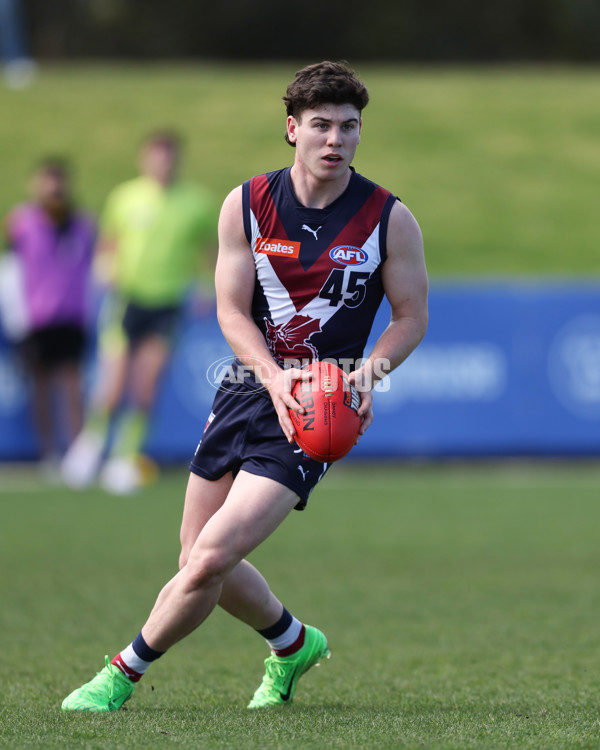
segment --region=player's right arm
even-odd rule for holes
[[[230,193],[223,203],[219,220],[219,246],[215,277],[218,321],[225,337],[236,356],[246,367],[254,372],[256,378],[265,385],[270,394],[282,428],[287,438],[291,443],[295,431],[288,412],[289,407],[300,414],[304,411],[291,395],[294,381],[306,377],[306,373],[296,369],[283,370],[274,360],[267,346],[264,336],[252,318],[251,310],[256,274],[252,251],[244,230],[242,206],[242,188],[238,187]]]

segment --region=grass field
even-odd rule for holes
[[[144,678],[126,710],[105,716],[61,714],[61,699],[101,667],[104,653],[111,655],[134,638],[161,584],[173,573],[178,553],[177,533],[186,474],[174,471],[135,499],[115,499],[96,491],[80,494],[42,485],[32,472],[1,469],[0,486],[0,624],[2,635],[2,693],[0,713],[0,746],[15,748],[339,748],[594,748],[600,745],[600,684],[598,542],[600,536],[599,467],[588,465],[499,464],[378,467],[340,464],[314,494],[305,514],[294,513],[253,558],[291,610],[328,633],[333,659],[303,678],[294,705],[282,711],[250,713],[244,707],[259,681],[266,650],[260,638],[220,612],[215,612],[202,628],[167,654]]]
[[[597,238],[597,190],[600,171],[600,70],[593,68],[415,69],[356,66],[370,88],[372,100],[365,112],[363,138],[355,163],[357,170],[398,193],[417,216],[424,232],[429,269],[433,275],[506,274],[587,274],[600,272]],[[0,141],[3,151],[0,190],[0,216],[24,194],[26,177],[33,161],[48,153],[67,153],[76,167],[78,189],[82,203],[97,213],[110,187],[133,174],[138,139],[151,128],[169,123],[181,129],[189,141],[187,175],[211,185],[219,202],[233,187],[251,175],[291,163],[292,152],[283,140],[285,112],[280,98],[299,64],[274,65],[180,65],[43,67],[36,83],[24,92],[0,88]]]

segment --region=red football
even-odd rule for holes
[[[304,407],[305,413],[300,415],[290,409],[290,416],[296,431],[295,440],[299,446],[310,457],[322,462],[333,462],[345,456],[355,444],[361,424],[361,420],[357,413],[361,401],[359,393],[348,381],[346,374],[333,363],[317,361],[304,368],[312,372],[312,379],[306,382],[297,380],[292,391],[295,400]]]

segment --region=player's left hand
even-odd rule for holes
[[[348,379],[351,384],[355,386],[361,398],[361,403],[358,410],[358,414],[362,421],[357,442],[373,421],[373,406],[372,379],[369,375],[362,367],[353,371],[348,375]]]

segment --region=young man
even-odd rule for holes
[[[103,457],[111,420],[117,418],[115,436],[108,459],[100,472],[101,483],[109,492],[127,494],[136,490],[143,480],[143,468],[149,464],[140,455],[161,376],[169,359],[183,301],[193,279],[201,268],[216,229],[216,210],[211,196],[205,188],[178,180],[181,145],[179,137],[173,131],[157,131],[143,141],[139,157],[140,175],[116,187],[108,197],[101,221],[101,240],[98,247],[98,264],[109,287],[103,311],[100,337],[101,361],[99,383],[85,427],[63,461],[62,472],[65,483],[75,488],[85,487],[95,479]]]
[[[361,113],[369,98],[365,87],[344,64],[324,62],[300,70],[287,90],[287,141],[296,149],[293,167],[254,178],[234,190],[223,203],[219,227],[220,242],[216,278],[219,322],[236,356],[231,377],[224,380],[191,466],[181,532],[181,571],[163,588],[140,634],[91,681],[64,699],[63,710],[116,710],[132,694],[135,684],[153,660],[198,627],[217,605],[261,633],[272,650],[262,682],[248,706],[253,709],[292,702],[299,678],[330,651],[324,633],[296,619],[273,594],[263,576],[244,558],[277,528],[294,507],[301,508],[328,467],[304,456],[293,442],[294,432],[288,410],[302,411],[289,393],[294,382],[307,377],[306,373],[285,363],[305,359],[359,360],[378,306],[384,292],[391,304],[392,319],[366,360],[349,374],[361,391],[362,434],[372,420],[372,388],[375,370],[395,368],[408,356],[424,335],[427,318],[427,281],[420,230],[409,211],[387,191],[361,177],[349,167],[360,139]],[[355,264],[347,264],[350,254],[338,250],[351,248]]]
[[[71,189],[70,171],[66,162],[59,158],[46,158],[35,167],[31,182],[31,201],[15,206],[6,219],[7,243],[14,253],[22,278],[24,317],[29,328],[19,347],[22,360],[31,381],[33,416],[40,444],[42,467],[52,479],[58,472],[58,462],[67,444],[71,443],[81,429],[83,414],[82,362],[84,357],[89,321],[89,281],[94,244],[96,239],[96,225],[93,219],[75,207]],[[55,396],[60,403],[64,424],[56,424]]]

